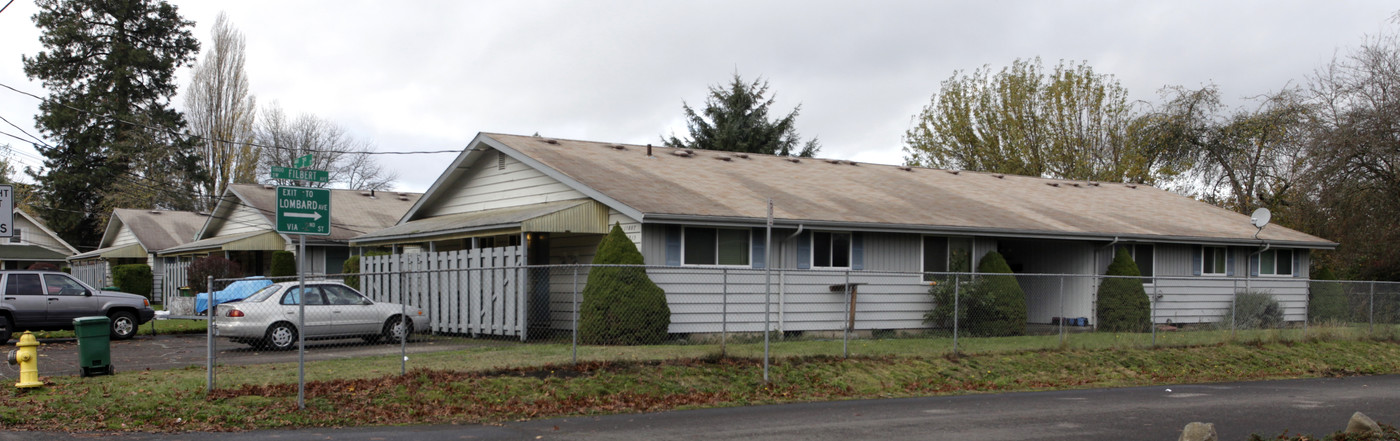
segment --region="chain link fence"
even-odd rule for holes
[[[1120,277],[1081,275],[877,272],[871,271],[572,265],[458,265],[418,258],[395,258],[362,267],[373,271],[310,278],[300,283],[294,278],[212,280],[214,308],[196,307],[209,322],[208,363],[210,388],[398,375],[416,368],[476,370],[596,361],[658,360],[722,356],[770,360],[809,356],[943,356],[948,354],[1064,348],[1120,348],[1203,345],[1232,341],[1386,338],[1396,335],[1400,318],[1400,282],[1323,281],[1289,277]],[[490,258],[477,264],[511,260]]]

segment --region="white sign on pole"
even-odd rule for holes
[[[14,194],[12,185],[0,185],[0,238],[7,238],[12,236],[15,229],[13,222],[14,202]]]

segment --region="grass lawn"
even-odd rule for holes
[[[960,354],[953,356],[951,338],[930,337],[851,340],[851,358],[841,358],[842,340],[774,341],[771,383],[762,382],[762,341],[732,339],[722,357],[717,344],[680,344],[628,347],[580,346],[578,365],[571,363],[572,349],[567,343],[493,345],[459,351],[412,355],[408,375],[399,375],[402,359],[395,355],[307,363],[306,410],[297,409],[296,364],[219,367],[217,390],[206,395],[206,372],[199,368],[120,373],[106,378],[50,377],[42,389],[0,389],[0,428],[15,430],[211,431],[322,426],[434,423],[485,423],[520,419],[807,401],[1312,377],[1400,373],[1400,341],[1389,335],[1359,337],[1370,329],[1339,328],[1327,329],[1243,332],[1205,331],[1158,336],[1159,347],[1149,347],[1151,334],[1073,334],[1060,344],[1059,336],[959,339]]]

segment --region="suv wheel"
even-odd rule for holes
[[[7,316],[0,315],[0,345],[6,344],[11,337],[12,332],[10,320]]]
[[[123,340],[132,338],[137,332],[138,326],[135,315],[130,312],[124,311],[119,311],[110,314],[111,326],[111,338],[117,340]]]

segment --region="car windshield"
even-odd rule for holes
[[[269,285],[257,291],[245,299],[246,302],[260,302],[265,300],[278,291],[281,286],[274,284],[273,285]]]

